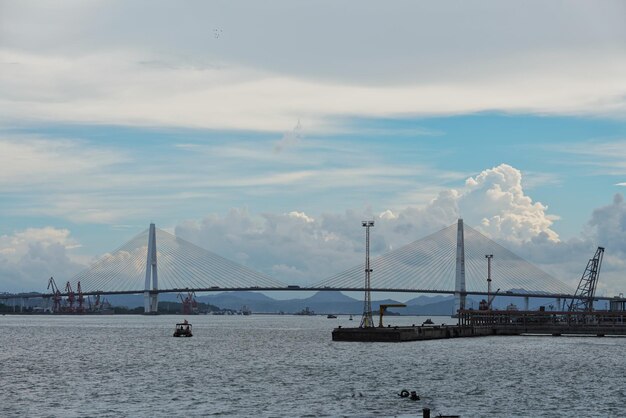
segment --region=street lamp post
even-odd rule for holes
[[[363,313],[360,325],[361,328],[366,328],[374,326],[372,315],[371,300],[371,281],[370,281],[372,269],[370,267],[370,260],[369,256],[370,244],[370,227],[374,227],[374,221],[362,221],[362,226],[366,228],[366,248],[365,271],[365,285],[364,306]]]

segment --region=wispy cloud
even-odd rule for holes
[[[626,175],[626,140],[620,139],[615,140],[592,140],[555,146],[548,146],[547,148],[562,154],[576,155],[576,160],[571,160],[567,159],[559,163],[564,164],[575,164],[582,167],[588,167],[591,174],[598,175]]]
[[[524,171],[523,183],[526,190],[531,190],[539,187],[548,186],[552,186],[559,185],[563,183],[563,179],[561,174],[557,173],[544,172],[530,171]]]
[[[362,147],[358,140],[346,139],[335,141],[313,137],[301,146],[284,148],[282,152],[273,152],[274,140],[270,137],[240,140],[234,139],[217,144],[204,140],[166,145],[161,149],[153,150],[150,143],[128,142],[119,141],[113,144],[82,139],[63,139],[23,135],[15,136],[5,133],[0,139],[3,151],[0,155],[0,182],[3,194],[11,199],[11,204],[0,207],[0,213],[9,216],[31,216],[60,218],[82,223],[118,224],[154,216],[172,216],[183,206],[197,209],[214,207],[217,201],[222,209],[252,201],[261,196],[268,198],[301,195],[303,189],[322,206],[336,206],[338,193],[349,191],[351,195],[383,194],[387,196],[404,195],[406,190],[414,189],[419,179],[442,185],[459,176],[418,161],[397,162],[393,156],[376,153],[376,145]]]
[[[296,125],[290,132],[286,132],[280,140],[275,143],[274,148],[274,153],[279,153],[287,147],[294,146],[298,144],[302,139],[302,125],[299,119]]]
[[[281,1],[268,5],[246,4],[249,15],[243,16],[235,4],[191,2],[183,16],[160,2],[144,2],[146,16],[139,32],[130,16],[140,7],[117,1],[103,3],[73,2],[56,5],[55,24],[51,26],[47,8],[35,2],[24,1],[4,5],[0,23],[4,33],[0,57],[0,112],[5,122],[41,120],[143,126],[166,126],[282,132],[299,118],[308,132],[342,131],[341,119],[357,117],[393,117],[464,114],[485,111],[601,116],[623,119],[626,108],[626,71],[624,5],[619,2],[606,2],[593,8],[583,2],[557,3],[532,2],[524,4],[489,2],[489,15],[474,5],[460,4],[454,17],[447,12],[447,5],[436,3],[404,3],[391,8],[372,2],[347,2],[330,7],[326,2],[302,4],[295,13]],[[313,16],[328,8],[322,31]],[[217,40],[210,27],[225,28]],[[220,22],[207,23],[207,16],[219,16]],[[406,131],[407,136],[431,133]],[[533,31],[527,29],[528,19],[533,20]],[[263,29],[257,27],[262,15]]]

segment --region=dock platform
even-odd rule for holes
[[[332,341],[390,342],[398,342],[439,339],[467,337],[490,335],[490,330],[484,329],[478,330],[469,326],[447,325],[439,326],[406,326],[386,327],[356,328],[335,328],[332,333]]]
[[[615,312],[597,311],[589,313],[560,312],[546,311],[484,311],[464,310],[459,313],[459,325],[390,326],[386,327],[352,328],[335,328],[332,333],[332,341],[375,342],[398,342],[473,337],[496,335],[522,335],[526,334],[559,336],[563,335],[598,336],[626,336],[626,312]]]

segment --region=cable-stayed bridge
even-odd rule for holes
[[[146,312],[156,312],[158,294],[187,291],[204,292],[249,290],[264,291],[322,291],[327,290],[364,291],[364,264],[359,265],[309,286],[289,285],[222,257],[152,225],[116,250],[103,256],[91,266],[70,279],[67,287],[56,292],[56,296],[66,296],[80,285],[82,295],[144,294]],[[377,292],[452,294],[456,295],[456,309],[464,307],[466,295],[487,295],[487,255],[493,255],[493,286],[499,289],[501,295],[565,299],[574,297],[574,289],[528,262],[459,220],[459,222],[421,239],[372,259],[369,266],[372,270],[371,291]],[[54,297],[54,292],[42,296]],[[10,296],[0,296],[6,300]]]

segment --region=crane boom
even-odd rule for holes
[[[389,307],[406,307],[406,304],[381,304],[379,307],[379,327],[383,327],[383,318],[384,314]]]
[[[492,303],[498,293],[499,293],[500,289],[501,288],[498,288],[495,293],[494,293],[488,297],[487,305],[487,309],[491,309],[491,307]]]
[[[56,284],[56,283],[52,276],[49,280],[47,289],[51,290],[53,295],[52,298],[53,303],[52,312],[57,313],[61,311],[61,299],[62,299],[60,290]]]
[[[586,268],[582,276],[575,294],[569,305],[569,311],[590,312],[593,310],[593,303],[601,266],[604,252],[604,247],[598,247],[593,258],[589,260]]]

